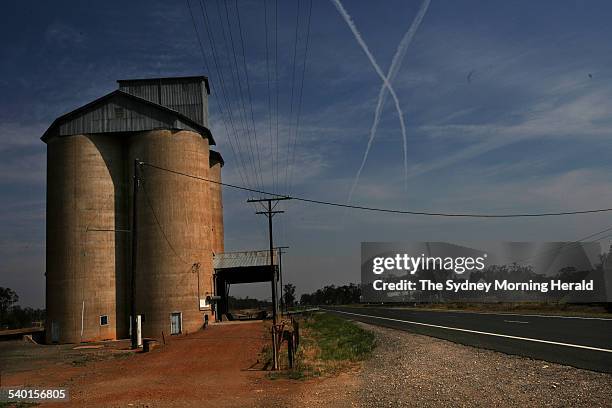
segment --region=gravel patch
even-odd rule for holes
[[[371,359],[366,362],[358,374],[360,387],[358,399],[361,407],[518,407],[610,407],[612,403],[612,375],[590,371],[453,343],[448,341],[420,335],[358,323],[376,334],[377,346]]]

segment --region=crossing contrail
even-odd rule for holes
[[[408,47],[412,41],[429,7],[431,0],[424,0],[419,10],[407,32],[404,35],[398,46],[387,75],[387,80],[392,83],[400,68]],[[351,202],[354,191],[358,183],[369,154],[372,145],[375,138],[383,107],[385,103],[387,95],[387,88],[384,83],[380,89],[374,119],[371,128],[368,143],[360,166],[355,177],[354,181],[348,196],[347,203]]]
[[[389,92],[394,101],[395,107],[399,118],[401,131],[403,140],[404,170],[404,178],[406,184],[407,182],[408,169],[407,162],[407,148],[406,129],[402,112],[398,98],[393,88],[366,44],[351,17],[343,6],[340,0],[330,0],[334,5],[347,24],[378,75]]]

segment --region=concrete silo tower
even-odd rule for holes
[[[224,164],[222,157],[217,151],[210,151],[210,162],[209,179],[216,183],[209,183],[210,190],[211,207],[212,249],[214,254],[218,254],[224,252],[224,235],[223,212],[222,196],[221,175],[221,169]]]
[[[130,281],[130,234],[134,159],[158,166],[204,178],[220,179],[221,157],[208,149],[215,142],[208,128],[208,80],[204,77],[183,77],[119,81],[119,89],[57,119],[42,137],[48,148],[47,222],[47,342],[75,342],[128,337],[131,298]],[[136,314],[142,315],[143,335],[153,337],[195,331],[201,327],[209,308],[202,300],[212,293],[212,254],[215,249],[222,248],[223,234],[220,186],[143,165],[140,172],[142,180],[138,202],[138,252],[135,292]]]

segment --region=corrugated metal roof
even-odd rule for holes
[[[119,89],[57,118],[41,138],[45,143],[51,136],[66,136],[80,134],[120,132],[142,131],[157,129],[180,129],[193,130],[208,138],[211,145],[216,144],[208,128],[194,121],[181,113],[169,108],[124,92]]]
[[[262,250],[260,251],[252,251],[232,252],[215,254],[213,258],[213,263],[214,269],[227,269],[249,267],[266,266],[270,265],[270,250]],[[273,254],[274,265],[277,265],[278,251],[276,248]]]
[[[154,78],[126,80],[118,80],[119,89],[125,92],[164,106],[179,112],[203,126],[208,126],[208,96],[209,92],[208,79],[202,76],[186,77]]]

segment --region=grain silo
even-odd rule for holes
[[[160,167],[220,181],[221,156],[209,149],[214,140],[208,128],[208,82],[206,77],[181,77],[118,81],[119,89],[56,119],[42,137],[48,149],[47,205],[47,341],[61,343],[121,338],[128,337],[131,299],[130,280],[130,234],[133,181],[133,165],[135,158]],[[151,337],[195,331],[200,328],[211,308],[204,300],[212,291],[212,253],[223,250],[223,222],[220,185],[208,183],[143,165],[140,172],[142,179],[137,205],[138,249],[135,294],[136,314],[142,315],[143,336]]]
[[[209,179],[213,181],[213,183],[209,183],[210,190],[210,195],[212,202],[211,208],[212,246],[212,250],[214,254],[218,254],[224,252],[224,236],[223,213],[222,197],[221,176],[221,169],[224,165],[224,161],[219,153],[215,151],[210,151],[210,168]]]

